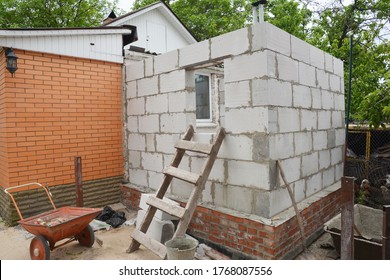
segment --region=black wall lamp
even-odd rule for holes
[[[13,51],[12,48],[8,48],[5,50],[6,58],[6,68],[11,74],[13,78],[14,76],[14,74],[18,68],[17,67],[17,60],[18,58]]]

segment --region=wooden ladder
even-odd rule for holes
[[[157,209],[179,218],[179,223],[173,237],[184,236],[190,222],[215,160],[225,135],[225,130],[220,127],[212,144],[192,142],[191,140],[194,134],[194,128],[190,124],[182,139],[175,144],[176,152],[171,165],[164,169],[164,178],[155,196],[151,196],[146,202],[149,206],[139,229],[135,229],[131,235],[132,241],[127,251],[129,253],[136,251],[141,244],[163,259],[166,257],[166,247],[161,243],[147,236],[146,233],[152,221]],[[185,208],[162,200],[173,178],[177,178],[187,182],[193,184],[194,188],[191,193]],[[177,169],[186,151],[195,152],[208,155],[199,174],[179,169]]]

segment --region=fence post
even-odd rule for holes
[[[83,198],[82,179],[82,164],[81,157],[75,157],[74,161],[75,167],[75,175],[76,195],[76,206],[79,207],[83,207]]]
[[[341,183],[341,202],[342,206],[341,217],[341,243],[340,256],[341,260],[354,260],[354,192],[355,178],[351,177],[342,177]]]
[[[382,247],[382,259],[385,260],[390,260],[390,205],[384,205],[383,208],[383,228]]]

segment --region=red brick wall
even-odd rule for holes
[[[294,251],[298,252],[302,243],[298,225],[295,216],[288,220],[277,226],[266,225],[261,222],[224,213],[204,207],[198,206],[189,226],[189,233],[197,237],[211,242],[216,245],[241,253],[249,258],[268,259],[281,259],[294,257]],[[308,238],[323,227],[324,223],[328,221],[338,213],[340,208],[340,191],[338,190],[313,203],[307,208],[301,212],[303,217],[305,233]],[[130,207],[139,205],[140,192],[132,188],[122,186],[122,202],[126,205]]]
[[[2,161],[0,168],[9,173],[0,177],[0,183],[5,187],[35,181],[51,186],[65,184],[74,182],[74,156],[81,156],[83,165],[83,181],[123,175],[121,119],[121,64],[69,57],[26,51],[15,49],[15,53],[18,57],[18,68],[13,79],[7,71],[5,77],[0,73],[0,111],[0,127],[5,125],[7,133],[5,137],[0,133],[0,154]],[[4,110],[7,118],[4,123]]]
[[[5,87],[6,72],[5,57],[5,53],[4,48],[0,53],[0,186],[8,186],[8,161],[6,141],[6,120]]]

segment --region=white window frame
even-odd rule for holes
[[[198,75],[207,76],[209,81],[208,87],[209,89],[209,115],[210,115],[209,119],[196,119],[197,124],[212,124],[213,122],[213,109],[214,103],[213,105],[212,90],[212,85],[211,87],[212,79],[211,74],[209,73],[204,72],[200,71],[196,71],[194,77],[195,80],[195,75]],[[198,105],[196,104],[195,104],[196,106]]]

